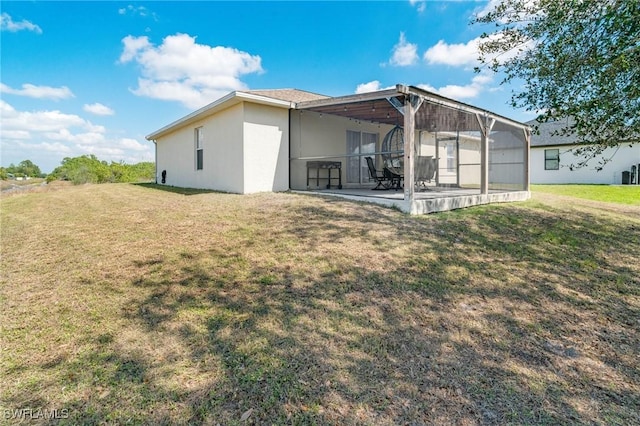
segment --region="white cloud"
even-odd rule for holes
[[[429,48],[424,54],[424,60],[433,65],[446,65],[470,68],[481,65],[479,48],[479,43],[491,40],[498,40],[503,36],[499,34],[491,34],[485,41],[477,37],[465,43],[449,44],[441,40],[435,45]],[[513,49],[498,56],[496,55],[488,56],[485,61],[490,62],[495,58],[503,62],[513,58],[518,55],[530,49],[535,45],[535,41],[529,41]]]
[[[0,100],[0,112],[2,116],[2,126],[0,130],[0,144],[6,161],[19,161],[28,157],[44,170],[51,170],[58,165],[63,156],[77,156],[87,154],[95,154],[100,160],[133,162],[153,161],[153,149],[151,144],[145,141],[141,142],[133,138],[112,137],[104,126],[94,124],[76,114],[67,114],[56,110],[34,111],[19,111],[5,101]]]
[[[56,110],[48,111],[40,111],[32,112],[15,110],[11,105],[0,99],[0,110],[2,113],[2,133],[9,130],[19,130],[31,132],[54,132],[68,128],[80,128],[84,130],[95,131],[100,129],[89,122],[76,115],[70,114],[66,114]]]
[[[60,100],[74,97],[74,95],[68,87],[64,86],[60,87],[38,86],[31,84],[23,84],[21,89],[14,89],[0,82],[0,92],[21,96],[23,96],[40,99],[45,99]]]
[[[123,148],[124,148],[136,151],[144,151],[148,149],[148,146],[146,146],[138,142],[137,140],[129,138],[123,138],[119,140],[119,145]]]
[[[243,75],[263,72],[260,56],[247,53],[231,47],[211,46],[196,43],[196,38],[183,33],[165,37],[161,45],[157,46],[153,45],[146,36],[140,37],[128,36],[123,39],[123,51],[120,57],[121,64],[134,61],[141,66],[141,76],[138,80],[138,88],[131,90],[135,94],[163,100],[178,101],[193,109],[201,107],[213,101],[217,98],[231,91],[248,88],[239,78]]]
[[[124,49],[119,59],[120,63],[125,63],[130,61],[135,58],[139,51],[143,51],[152,47],[148,39],[149,38],[145,36],[139,37],[134,37],[130,35],[121,40],[124,46]]]
[[[401,31],[398,43],[394,46],[392,55],[389,61],[389,64],[395,66],[408,66],[412,65],[416,63],[418,59],[417,50],[417,45],[412,43],[407,42],[405,34]]]
[[[135,6],[131,5],[118,9],[118,13],[121,15],[128,15],[126,14],[138,15],[142,17],[151,17],[157,20],[157,15],[153,12],[143,6]]]
[[[1,134],[3,138],[18,140],[19,139],[30,139],[31,136],[29,132],[25,130],[7,130],[1,129]]]
[[[382,90],[392,89],[396,87],[394,86],[390,86],[382,88],[380,83],[378,80],[374,80],[367,83],[363,83],[358,85],[355,91],[356,95],[357,94],[372,92]]]
[[[17,32],[23,30],[32,31],[42,35],[42,29],[38,25],[34,24],[30,21],[24,20],[18,22],[14,22],[11,16],[7,13],[2,13],[0,16],[0,28],[2,31]]]
[[[421,89],[436,93],[449,98],[460,100],[475,98],[483,92],[492,90],[489,87],[493,80],[493,76],[486,74],[479,74],[474,76],[470,83],[466,85],[448,85],[438,88],[432,86],[427,84],[421,84],[417,86]]]
[[[84,110],[93,114],[103,116],[114,115],[115,112],[110,108],[100,103],[96,103],[92,104],[85,104],[83,107]]]
[[[452,44],[448,44],[441,39],[438,43],[427,50],[424,55],[424,59],[430,64],[440,64],[456,66],[463,66],[472,67],[478,65],[478,59],[479,55],[478,46],[479,38],[475,38],[466,43]]]
[[[418,12],[419,13],[423,13],[426,9],[426,1],[424,0],[409,0],[409,3],[413,6],[415,6]]]

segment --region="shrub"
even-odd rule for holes
[[[155,165],[151,162],[144,162],[132,165],[126,164],[122,162],[109,164],[105,161],[101,161],[94,155],[83,155],[83,156],[71,158],[64,158],[60,166],[47,176],[47,183],[56,180],[65,180],[70,181],[75,184],[92,183],[123,182],[133,182],[153,179],[155,172]]]

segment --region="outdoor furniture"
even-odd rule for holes
[[[393,175],[395,175],[386,168],[379,172],[376,168],[372,157],[365,157],[368,167],[370,178],[370,180],[374,180],[377,184],[372,190],[387,190],[392,187],[394,178]]]
[[[415,180],[417,185],[422,187],[426,187],[426,183],[430,183],[434,178],[436,173],[437,167],[437,159],[432,156],[417,156],[415,162]]]
[[[400,174],[393,170],[389,168],[385,167],[383,171],[384,174],[387,179],[389,179],[390,184],[389,188],[392,188],[396,190],[401,189],[402,189],[402,185],[403,175]]]
[[[307,161],[307,188],[309,188],[310,180],[316,180],[316,187],[320,187],[320,180],[327,180],[326,189],[330,189],[332,180],[338,180],[337,188],[342,190],[341,173],[341,169],[342,163],[339,161]],[[320,170],[324,170],[327,170],[327,176],[320,176]],[[332,177],[332,170],[337,169],[337,176]],[[310,173],[314,169],[316,170],[315,177],[311,176]]]
[[[400,189],[402,184],[402,176],[395,171],[387,167],[379,171],[373,163],[373,158],[369,157],[364,157],[367,162],[367,167],[369,167],[369,176],[370,180],[374,180],[377,184],[374,190],[391,189]]]

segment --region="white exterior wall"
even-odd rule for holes
[[[344,187],[349,187],[346,181],[346,170],[347,166],[345,157],[347,149],[346,134],[347,130],[378,134],[378,151],[385,135],[393,126],[368,122],[361,122],[342,117],[308,111],[292,110],[291,115],[291,135],[290,154],[291,158],[290,167],[291,178],[290,183],[291,189],[302,190],[307,189],[306,180],[307,173],[306,162],[315,160],[297,159],[309,157],[334,157],[317,159],[323,161],[342,161],[342,183]],[[312,189],[316,187],[314,180],[309,183]],[[332,176],[337,176],[334,170]],[[332,184],[337,184],[337,181],[332,181]],[[354,184],[357,188],[362,185]]]
[[[626,144],[620,146],[616,153],[616,148],[608,148],[600,155],[605,158],[613,157],[600,172],[594,169],[598,164],[598,158],[594,158],[588,166],[570,171],[568,165],[577,162],[578,157],[569,152],[571,146],[557,146],[531,147],[530,154],[530,169],[531,183],[536,184],[620,184],[622,180],[622,171],[630,171],[632,164],[640,164],[640,143],[630,147]],[[545,149],[560,149],[560,170],[545,170]]]
[[[243,193],[274,191],[285,191],[289,189],[289,109],[274,107],[244,102],[243,138],[244,142],[243,151],[243,162],[244,184]]]
[[[167,171],[166,185],[189,188],[199,188],[242,193],[244,188],[242,161],[242,132],[243,108],[241,103],[161,137],[156,142],[157,182],[161,183],[161,174],[163,170]],[[203,170],[196,170],[195,147],[195,141],[194,132],[196,128],[203,126]]]

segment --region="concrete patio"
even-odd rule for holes
[[[487,194],[481,194],[480,189],[458,188],[431,187],[427,189],[413,192],[413,201],[405,200],[404,192],[400,190],[373,190],[369,188],[337,189],[321,189],[305,191],[295,191],[301,193],[307,193],[344,198],[355,201],[369,202],[399,209],[404,212],[412,214],[426,214],[492,203],[520,201],[527,200],[530,196],[529,191],[496,190],[489,190]]]

